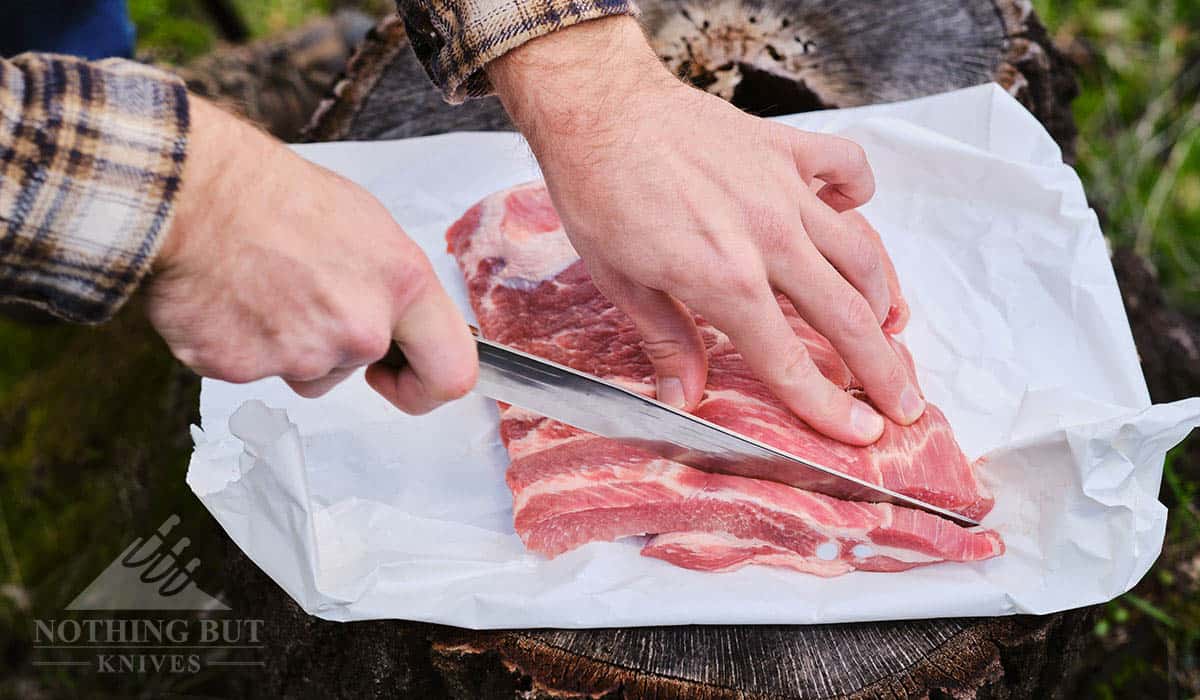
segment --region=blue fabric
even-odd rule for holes
[[[9,57],[28,51],[68,54],[93,59],[112,57],[132,57],[134,49],[134,27],[129,18],[126,0],[0,0],[0,55]]]

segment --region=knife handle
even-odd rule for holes
[[[399,371],[405,368],[408,364],[407,359],[398,343],[393,341],[384,357],[377,361],[377,363]],[[473,325],[468,324],[468,328],[474,338],[478,339],[481,337],[479,329]]]
[[[399,345],[393,341],[384,357],[376,362],[397,371],[401,370],[408,365],[407,359]]]

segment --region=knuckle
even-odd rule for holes
[[[284,369],[281,375],[294,381],[311,381],[326,376],[333,365],[319,357],[314,353],[304,353],[291,358],[284,363]]]
[[[899,359],[894,356],[886,371],[884,379],[888,387],[894,389],[897,393],[910,383],[910,378],[907,370]]]
[[[713,276],[721,293],[740,302],[750,302],[760,297],[763,281],[761,276],[753,274],[742,265],[733,262],[722,270],[718,269]]]
[[[187,347],[171,348],[173,355],[181,364],[198,372],[201,370],[199,368],[201,359],[200,355],[194,347],[188,346]]]
[[[789,162],[794,162],[795,155],[802,153],[812,145],[812,133],[803,131],[787,125],[769,122],[770,126],[767,133],[768,143],[775,152],[787,158]]]
[[[413,245],[403,248],[413,248],[398,256],[390,267],[390,277],[391,295],[401,311],[422,297],[430,286],[436,284],[436,277],[429,259]]]
[[[696,276],[696,268],[681,264],[670,264],[663,267],[660,278],[664,289],[669,291],[686,289],[694,285]]]
[[[805,402],[803,416],[807,422],[816,426],[831,426],[845,423],[843,404],[839,401],[829,401],[817,400],[813,397]]]
[[[216,363],[211,366],[211,374],[205,373],[214,378],[237,384],[249,383],[263,377],[249,363],[238,361]]]
[[[872,198],[875,188],[874,178],[867,155],[862,146],[855,142],[846,140],[845,157],[849,169],[855,176],[855,183],[862,192],[857,198],[864,203]]]
[[[857,236],[851,250],[852,260],[859,274],[871,276],[879,274],[883,266],[879,250],[873,241],[868,236]]]
[[[808,385],[819,373],[806,346],[801,342],[797,341],[792,344],[780,368],[780,374],[777,380],[779,385],[792,389],[796,389]]]
[[[176,356],[179,360],[199,375],[227,382],[239,384],[251,382],[263,377],[246,353],[240,354],[221,343],[209,340],[198,342],[188,347],[177,351]]]
[[[454,373],[446,377],[441,381],[435,384],[430,392],[431,397],[436,400],[442,402],[452,401],[461,398],[470,392],[476,383],[477,370],[474,366]]]
[[[756,231],[760,248],[766,258],[785,256],[795,249],[796,235],[793,228],[783,221],[772,211],[769,213],[763,212],[759,221],[751,230]]]
[[[867,238],[874,245],[878,247],[882,247],[882,240],[879,233],[859,210],[849,210],[841,214],[854,229]]]
[[[385,331],[382,326],[378,327],[363,325],[353,326],[346,332],[344,353],[347,364],[366,364],[382,358],[387,352],[392,341],[391,334]]]
[[[845,305],[842,313],[838,320],[838,329],[841,336],[854,341],[865,339],[872,331],[878,327],[877,320],[873,311],[865,299],[857,293],[852,295]]]
[[[680,357],[684,351],[684,345],[679,341],[672,338],[661,338],[657,339],[643,339],[642,346],[644,353],[654,362],[658,362],[670,360]]]
[[[760,124],[763,128],[763,133],[767,143],[771,147],[785,150],[790,148],[797,140],[796,134],[797,130],[793,128],[774,122],[763,120]]]
[[[838,137],[837,142],[841,157],[846,163],[850,167],[856,170],[862,169],[868,167],[868,161],[866,153],[862,146],[856,142],[849,139]]]
[[[317,398],[327,393],[327,388],[312,382],[287,382],[291,389],[298,395],[304,398],[312,399]]]

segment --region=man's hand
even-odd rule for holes
[[[881,435],[884,420],[867,404],[839,389],[821,375],[777,306],[773,289],[789,297],[803,317],[832,342],[880,410],[902,425],[915,421],[925,409],[921,394],[880,328],[892,307],[904,308],[888,278],[890,263],[873,229],[850,211],[873,195],[873,177],[861,147],[845,139],[799,131],[745,114],[721,100],[680,83],[657,61],[633,19],[620,17],[587,22],[529,42],[488,65],[488,74],[505,106],[531,144],[567,232],[601,291],[637,323],[656,371],[659,399],[686,408],[698,403],[707,377],[703,344],[688,309],[697,312],[727,334],[755,372],[793,411],[822,433],[852,444],[869,444]]]
[[[299,395],[320,396],[359,367],[381,359],[395,338],[410,364],[400,373],[376,363],[366,372],[369,384],[403,411],[420,414],[471,390],[477,374],[475,347],[463,317],[438,283],[427,258],[372,195],[340,176],[305,161],[278,142],[199,99],[193,97],[190,148],[173,223],[158,257],[148,291],[150,319],[178,359],[204,376],[236,382],[281,375]]]

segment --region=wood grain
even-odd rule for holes
[[[433,632],[433,663],[454,697],[483,697],[486,689],[508,686],[512,692],[559,697],[697,698],[802,697],[810,698],[923,696],[935,691],[957,696],[972,695],[988,686],[991,697],[1028,697],[1052,692],[1069,680],[1070,668],[1046,657],[1048,646],[1063,643],[1072,654],[1067,636],[1079,635],[1089,629],[1090,611],[1077,611],[1066,615],[982,620],[961,619],[799,627],[787,626],[705,626],[577,631],[473,632],[438,630]],[[1038,657],[1039,677],[1005,676],[1005,665],[1030,654]],[[492,696],[510,697],[505,691]]]
[[[246,697],[358,697],[542,699],[559,698],[682,698],[693,700],[780,698],[1051,698],[1067,696],[1078,680],[1079,666],[1097,614],[1092,608],[1054,615],[805,626],[696,626],[587,630],[475,631],[404,621],[334,623],[307,615],[231,543],[224,573],[232,607],[263,619],[264,671],[244,688]]]
[[[683,3],[679,0],[650,0],[641,3],[644,26],[658,54],[683,77],[757,114],[774,115],[916,97],[995,80],[1031,110],[1043,123],[1071,159],[1075,129],[1069,106],[1078,89],[1067,59],[1056,49],[1026,0],[927,0],[877,3],[866,0],[759,0]],[[409,47],[402,21],[394,16],[383,21],[362,44],[328,99],[316,110],[305,134],[312,141],[399,138],[455,131],[511,128],[497,100],[489,98],[454,107],[443,102]],[[699,8],[709,8],[708,28]],[[796,56],[796,45],[810,54]]]

